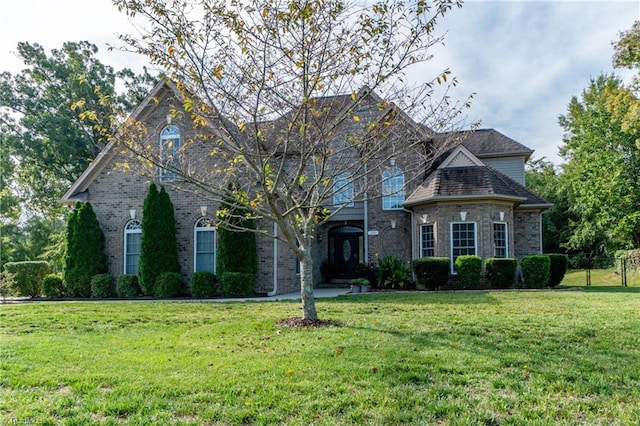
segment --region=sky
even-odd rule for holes
[[[558,117],[566,113],[571,97],[580,95],[592,79],[603,73],[614,73],[611,62],[613,52],[612,43],[618,39],[620,32],[630,29],[635,20],[640,20],[640,0],[568,1],[467,0],[461,9],[453,9],[437,26],[438,33],[446,32],[445,43],[434,51],[435,56],[429,63],[409,76],[415,80],[431,80],[438,71],[449,68],[459,83],[453,94],[455,98],[464,99],[473,92],[472,108],[468,111],[468,122],[480,121],[480,128],[492,128],[535,150],[534,158],[545,157],[557,164],[564,162],[557,153],[562,141],[563,130],[558,124]],[[65,41],[86,40],[98,45],[100,61],[117,69],[127,67],[139,72],[146,63],[145,58],[118,50],[108,51],[109,46],[123,46],[117,35],[135,33],[133,24],[107,0],[19,0],[3,5],[3,22],[0,26],[0,71],[18,72],[24,67],[15,54],[17,43],[23,41],[40,44],[48,51],[62,46]],[[628,81],[632,73],[624,70],[614,70]]]

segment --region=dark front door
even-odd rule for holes
[[[362,261],[363,243],[363,232],[361,228],[350,226],[343,226],[331,230],[329,239],[331,258],[334,268],[334,277],[340,279],[347,279],[354,278],[357,266]]]

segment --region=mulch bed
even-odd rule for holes
[[[321,319],[314,320],[299,318],[287,318],[289,319],[284,319],[277,322],[276,325],[283,327],[290,328],[300,328],[323,327],[338,327],[342,325],[339,321],[331,320],[319,320]]]

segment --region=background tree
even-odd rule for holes
[[[158,277],[165,272],[180,273],[179,267],[176,234],[174,208],[163,186],[159,192],[156,185],[152,183],[143,204],[141,247],[138,274],[139,283],[144,295],[153,295]]]
[[[234,185],[230,185],[229,192],[237,194],[237,197],[226,196],[218,209],[218,221],[224,225],[218,228],[218,244],[216,252],[216,272],[219,278],[226,272],[241,272],[255,276],[258,266],[258,260],[255,230],[255,224],[250,212],[241,204],[234,200],[246,198],[246,193]]]
[[[77,203],[73,211],[69,216],[67,234],[67,251],[65,261],[64,279],[68,295],[72,297],[91,297],[91,280],[95,275],[107,273],[107,257],[105,253],[105,238],[91,204],[87,203]]]
[[[438,83],[456,84],[446,69],[431,78],[414,84],[407,82],[406,71],[432,58],[430,48],[443,40],[434,32],[438,19],[461,2],[456,0],[348,2],[336,0],[241,0],[230,2],[211,1],[115,0],[114,4],[128,15],[145,18],[153,25],[140,29],[140,37],[123,36],[132,49],[144,54],[170,78],[182,92],[183,109],[197,128],[207,125],[217,129],[207,142],[215,165],[213,170],[191,158],[182,162],[187,168],[174,171],[219,203],[229,183],[237,181],[249,192],[244,203],[254,217],[277,223],[279,235],[301,263],[302,314],[304,319],[317,320],[313,291],[313,262],[311,251],[316,226],[340,209],[331,210],[328,215],[317,215],[320,208],[345,188],[332,184],[340,176],[351,176],[354,198],[365,193],[374,198],[381,185],[380,167],[391,159],[412,152],[413,162],[420,170],[405,170],[406,183],[422,175],[439,147],[429,144],[434,131],[449,130],[465,103],[453,103],[445,93],[435,90]],[[122,133],[120,141],[148,163],[163,165],[157,152],[147,148],[145,132],[137,133],[132,125],[130,133]],[[190,145],[185,142],[181,152],[187,153]]]

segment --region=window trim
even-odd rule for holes
[[[392,166],[385,169],[382,174],[382,210],[401,210],[403,209],[402,205],[405,199],[405,182],[403,170],[396,166]],[[397,178],[401,178],[402,182],[400,186],[394,185],[392,190],[388,194],[385,188],[387,181],[392,181]],[[396,201],[401,199],[397,207],[385,206],[386,201]]]
[[[420,224],[419,229],[420,243],[419,251],[420,249],[420,258],[429,257],[435,257],[435,240],[436,242],[435,233],[435,227],[433,223],[426,223],[424,224]],[[426,229],[427,227],[431,227],[431,242],[432,246],[430,248],[424,247],[423,229]],[[425,250],[431,250],[432,254],[430,255],[425,255]]]
[[[179,127],[174,124],[170,124],[162,128],[159,138],[161,167],[159,167],[159,178],[161,182],[171,182],[177,180],[177,173],[165,169],[163,166],[170,163],[173,167],[178,168],[180,167],[179,151],[182,143],[181,131]],[[177,141],[177,144],[171,147],[171,159],[168,158],[165,147],[167,141]],[[173,133],[163,134],[170,129],[176,129],[177,135]]]
[[[354,207],[354,197],[355,199],[354,185],[351,173],[344,171],[333,177],[332,181],[333,189],[333,206]],[[340,183],[344,182],[344,184]]]
[[[123,274],[128,275],[137,275],[138,271],[134,274],[127,270],[127,257],[129,254],[127,249],[128,237],[130,235],[136,234],[140,234],[140,239],[142,232],[141,221],[136,219],[132,219],[127,221],[124,227],[123,240]],[[134,228],[130,228],[130,225],[133,225],[134,223],[138,223],[138,227]],[[137,253],[138,257],[138,266],[139,264],[140,253]]]
[[[213,225],[215,222],[211,217],[207,216],[201,216],[195,221],[193,229],[193,272],[198,272],[197,266],[198,266],[197,260],[198,252],[197,246],[198,240],[198,233],[207,232],[214,232],[213,245],[213,273],[216,274],[217,264],[217,238],[215,226]],[[201,222],[206,220],[211,222],[211,226],[198,226]]]
[[[477,222],[473,221],[461,221],[459,222],[451,222],[450,225],[450,267],[452,275],[457,275],[457,271],[455,269],[455,260],[453,252],[454,252],[454,233],[453,231],[454,225],[473,225],[474,235],[474,245],[473,247],[474,251],[473,255],[477,255],[478,251],[478,235],[477,228],[478,230]]]
[[[492,230],[493,250],[493,256],[496,258],[509,258],[509,227],[507,222],[493,222]],[[504,225],[504,247],[505,253],[504,257],[499,257],[495,254],[498,247],[496,243],[495,232],[495,225]]]

